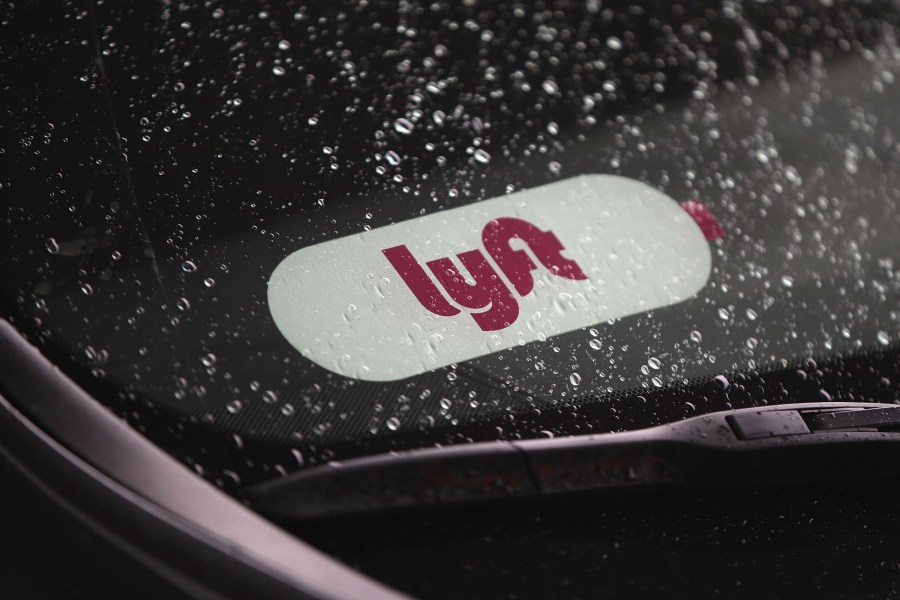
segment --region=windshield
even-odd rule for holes
[[[7,18],[2,87],[17,100],[4,105],[0,287],[3,314],[105,402],[153,437],[199,464],[185,427],[212,432],[239,450],[246,444],[298,449],[298,460],[261,466],[267,474],[340,455],[345,444],[360,453],[413,444],[555,435],[636,428],[720,409],[799,400],[888,401],[895,391],[900,203],[900,51],[893,5],[845,3],[586,3],[324,3],[222,7],[206,4],[103,5],[50,18],[25,8]],[[396,339],[383,326],[411,306],[420,311]],[[379,298],[405,298],[403,308],[379,308]],[[494,267],[480,285],[478,266]]]

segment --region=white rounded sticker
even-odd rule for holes
[[[286,257],[273,272],[268,285],[268,305],[278,329],[295,348],[315,363],[340,375],[371,381],[392,381],[606,321],[677,303],[695,295],[709,280],[711,252],[700,226],[673,199],[643,183],[612,175],[586,175],[303,248]]]

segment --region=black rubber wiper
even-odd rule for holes
[[[502,500],[593,490],[613,490],[638,486],[666,486],[684,484],[776,484],[900,477],[900,405],[858,403],[825,403],[785,405],[718,412],[639,431],[511,442],[492,442],[417,450],[367,457],[315,467],[255,487],[249,492],[261,510],[276,516],[297,519],[354,514],[382,510]]]

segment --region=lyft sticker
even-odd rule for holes
[[[275,323],[285,338],[307,358],[340,375],[371,381],[395,380],[589,326],[680,302],[693,296],[707,283],[712,265],[708,241],[714,220],[701,205],[684,207],[648,185],[618,176],[590,175],[573,178],[537,188],[430,215],[300,249],[281,261],[269,280],[268,303]]]

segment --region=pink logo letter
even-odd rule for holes
[[[490,308],[482,312],[472,313],[473,318],[483,331],[492,331],[505,328],[515,321],[519,313],[518,302],[479,250],[470,250],[456,255],[474,280],[474,285],[469,285],[454,264],[446,257],[427,262],[428,266],[453,300],[464,307],[472,309]]]
[[[553,232],[542,230],[528,222],[518,218],[502,217],[491,221],[482,231],[482,239],[485,247],[520,295],[524,296],[533,289],[534,280],[530,272],[537,267],[524,250],[513,250],[510,246],[510,242],[514,237],[525,242],[542,265],[558,276],[574,280],[587,280],[587,276],[575,261],[564,258],[561,253],[565,248]]]
[[[452,316],[461,312],[447,301],[405,245],[399,245],[381,251],[385,256],[423,306],[433,313],[442,316]]]

